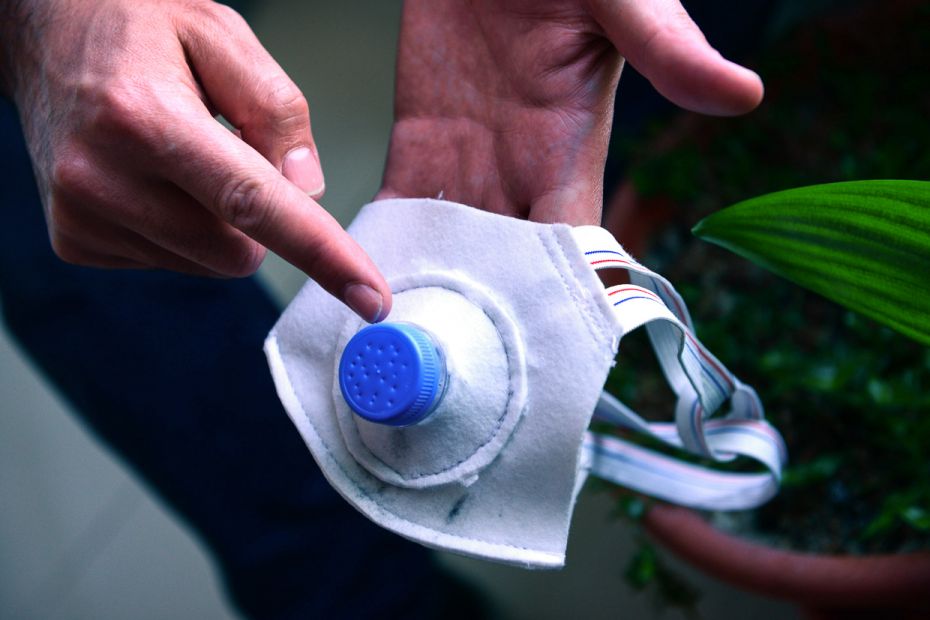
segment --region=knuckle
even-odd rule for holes
[[[185,9],[181,16],[189,18],[192,24],[201,25],[212,22],[225,23],[232,23],[240,21],[245,24],[245,21],[237,11],[230,6],[210,0],[189,0]]]
[[[246,21],[241,14],[231,7],[224,4],[211,2],[209,6],[211,16],[222,23],[227,24],[235,28],[248,27]]]
[[[250,177],[231,180],[222,185],[214,201],[217,211],[223,219],[236,228],[253,235],[260,234],[267,224],[273,204],[272,192],[266,183],[259,179]]]
[[[94,113],[92,121],[93,128],[106,132],[113,131],[122,133],[133,129],[136,112],[133,93],[130,88],[123,84],[111,84],[102,87],[94,96]]]
[[[145,144],[154,143],[156,135],[153,129],[157,128],[157,123],[153,123],[152,119],[157,119],[160,115],[153,112],[151,102],[156,99],[146,93],[144,87],[127,80],[118,80],[99,87],[91,97],[89,127],[101,140],[112,142],[114,138],[127,139],[133,142]]]
[[[273,122],[279,124],[303,124],[309,117],[309,105],[299,88],[284,74],[268,79],[260,88],[262,94],[259,105],[261,111]]]
[[[182,22],[185,31],[200,45],[215,45],[219,39],[240,37],[246,32],[251,33],[251,29],[244,18],[233,8],[219,2],[200,0],[196,0],[183,15]]]
[[[72,153],[62,153],[51,165],[48,175],[49,189],[53,199],[59,199],[63,197],[88,197],[93,194],[94,178],[94,170],[85,157]]]

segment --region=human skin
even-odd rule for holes
[[[162,268],[191,274],[232,277],[254,273],[269,248],[299,268],[369,321],[382,319],[390,309],[390,288],[366,254],[313,198],[323,194],[323,175],[311,133],[308,105],[298,88],[262,47],[242,18],[228,7],[204,0],[0,0],[0,85],[19,111],[43,202],[52,248],[69,263],[108,268]],[[234,135],[214,117],[223,115],[239,132]]]
[[[233,10],[205,0],[0,0],[0,87],[15,101],[21,117],[43,200],[53,250],[69,263],[112,268],[163,268],[202,275],[241,276],[256,271],[268,247],[304,271],[367,320],[384,319],[392,305],[388,286],[368,257],[314,199],[322,193],[323,179],[304,97]],[[602,199],[601,182],[616,86],[623,54],[669,98],[685,107],[719,115],[746,112],[762,99],[758,76],[726,61],[713,51],[678,3],[665,0],[414,0],[405,4],[399,51],[395,123],[380,197],[439,195],[487,210],[542,221],[598,223]],[[219,113],[240,131],[236,136],[215,119]]]
[[[397,66],[395,120],[380,197],[439,197],[498,213],[545,222],[599,224],[602,205],[602,182],[616,90],[624,57],[653,83],[659,92],[682,107],[707,114],[732,115],[748,112],[758,105],[764,92],[758,75],[723,58],[712,48],[676,0],[406,0],[403,12]]]

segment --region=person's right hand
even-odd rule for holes
[[[308,106],[300,91],[274,61],[238,14],[224,6],[205,0],[0,0],[0,59],[5,67],[3,85],[19,110],[43,199],[52,247],[62,259],[75,264],[113,268],[161,268],[194,274],[233,277],[254,273],[263,260],[266,246],[297,266],[370,322],[384,317],[390,309],[390,289],[366,254],[313,198],[323,194],[323,175],[311,133]],[[239,130],[241,139],[213,118],[218,112]]]
[[[399,41],[394,123],[380,198],[436,196],[502,214],[544,222],[597,225],[601,219],[603,176],[618,81],[624,57],[650,80],[660,93],[682,107],[706,114],[733,115],[747,112],[759,105],[764,91],[758,75],[727,60],[714,50],[677,0],[405,0]]]

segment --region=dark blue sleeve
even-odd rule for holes
[[[220,565],[230,597],[249,618],[299,618],[436,617],[439,604],[449,603],[449,582],[435,571],[427,551],[379,528],[363,518],[329,487],[278,401],[262,351],[263,340],[280,311],[256,278],[216,281],[163,272],[109,271],[63,264],[51,251],[38,194],[14,109],[0,99],[0,298],[6,325],[20,347],[81,418],[209,545]]]

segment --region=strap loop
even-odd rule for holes
[[[764,420],[764,410],[755,390],[739,381],[696,338],[691,318],[683,299],[666,279],[643,266],[625,251],[609,232],[595,225],[573,228],[574,238],[594,270],[620,268],[629,271],[630,283],[606,288],[605,293],[614,310],[621,337],[644,325],[667,380],[677,398],[673,423],[649,423],[612,395],[603,392],[595,412],[595,418],[716,462],[727,462],[739,456],[753,458],[768,469],[767,473],[747,474],[726,472],[693,465],[613,437],[588,431],[583,462],[592,474],[664,500],[701,509],[728,510],[752,508],[770,499],[777,491],[787,452],[780,434]],[[711,417],[728,401],[730,410],[722,417]]]

